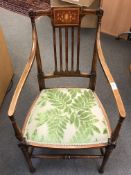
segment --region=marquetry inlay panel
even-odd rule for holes
[[[53,11],[53,25],[56,26],[79,26],[80,22],[80,9],[78,8],[54,8]]]

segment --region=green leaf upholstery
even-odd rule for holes
[[[110,136],[110,128],[108,122],[101,108],[97,98],[94,92],[88,89],[80,88],[57,88],[55,89],[47,89],[42,91],[37,99],[34,104],[28,115],[23,129],[23,133],[27,143],[47,144],[64,145],[80,145],[99,144],[103,144],[107,143]]]

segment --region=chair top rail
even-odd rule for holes
[[[65,9],[65,7],[56,7],[52,8],[51,8],[47,10],[37,10],[35,11],[31,9],[29,12],[29,16],[32,18],[33,17],[37,18],[41,16],[47,16],[51,17],[52,15],[52,10],[55,8],[60,9]],[[98,15],[101,9],[102,8],[96,9],[90,9],[83,7],[66,7],[66,9],[71,9],[76,8],[74,9],[79,8],[80,10],[80,12],[81,16],[90,15]]]

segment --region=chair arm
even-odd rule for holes
[[[96,42],[97,46],[97,51],[99,60],[103,70],[108,81],[110,85],[115,99],[119,113],[119,114],[121,118],[125,118],[126,116],[125,108],[124,107],[119,91],[115,82],[106,63],[105,58],[103,54],[103,52],[101,47],[101,43],[99,38],[97,38],[97,44]]]
[[[24,85],[29,74],[33,64],[35,57],[37,45],[37,38],[35,25],[33,25],[32,28],[32,38],[33,42],[32,43],[32,47],[30,55],[28,61],[26,65],[19,81],[16,87],[16,90],[15,91],[9,107],[8,114],[9,117],[12,117],[14,114],[17,102],[20,94]]]

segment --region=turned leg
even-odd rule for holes
[[[29,147],[28,150],[28,152],[30,156],[31,157],[33,153],[34,149],[33,147]]]
[[[35,168],[33,167],[30,154],[29,154],[27,145],[21,144],[19,144],[19,148],[20,147],[22,152],[23,152],[25,158],[29,167],[29,169],[31,173],[35,172]]]
[[[112,151],[115,147],[115,145],[113,144],[109,144],[111,145],[108,145],[105,151],[104,157],[101,165],[99,171],[99,173],[104,173],[104,169],[107,162]]]

